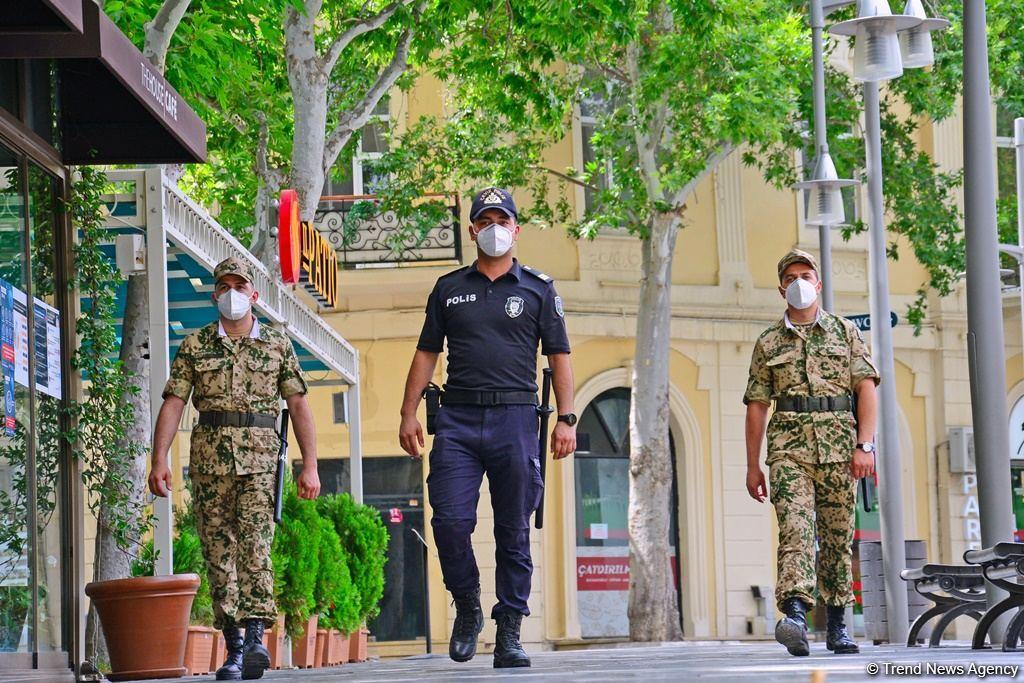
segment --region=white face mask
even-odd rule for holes
[[[480,249],[486,254],[491,257],[499,257],[504,255],[511,249],[513,242],[513,231],[498,224],[491,224],[477,233],[476,241]]]
[[[219,312],[226,318],[233,320],[239,320],[249,314],[251,309],[251,304],[250,297],[236,290],[232,289],[218,296],[217,304]]]
[[[796,279],[786,288],[785,295],[788,304],[799,310],[807,309],[817,301],[818,294],[815,286],[806,280],[802,279]]]

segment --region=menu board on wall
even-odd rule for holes
[[[4,411],[3,432],[5,436],[12,438],[15,434],[15,397],[14,386],[15,364],[13,307],[13,286],[4,280],[0,279],[0,369],[2,373],[4,392]]]
[[[61,398],[61,379],[60,311],[38,299],[33,299],[34,329],[29,335],[27,293],[0,279],[0,350],[4,383],[4,431],[7,436],[14,436],[15,410],[14,384],[29,387],[29,343],[34,344],[35,364],[34,378],[37,390],[55,398]]]

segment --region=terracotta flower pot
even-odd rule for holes
[[[312,668],[315,664],[316,640],[318,616],[314,614],[305,625],[303,633],[292,642],[292,665],[299,668]]]
[[[354,662],[362,662],[367,660],[367,640],[369,633],[368,629],[360,628],[349,636],[350,640],[349,661]]]
[[[341,665],[349,661],[350,644],[349,635],[340,631],[334,631],[333,636],[335,643],[334,651],[335,657],[332,663],[336,665]]]
[[[279,670],[282,666],[282,661],[284,652],[286,631],[285,628],[285,617],[282,613],[278,617],[273,627],[265,631],[263,640],[264,646],[268,648],[270,659],[270,668]]]
[[[209,673],[215,647],[217,632],[209,627],[193,625],[188,628],[183,664],[187,670],[187,674],[197,675]]]
[[[108,648],[112,671],[107,678],[113,681],[179,677],[185,674],[184,657],[191,605],[200,583],[199,577],[193,574],[155,577],[149,576],[89,583],[84,590],[97,610]]]
[[[214,672],[222,666],[225,662],[227,653],[226,648],[226,644],[222,633],[215,630],[214,641],[214,645],[212,650],[209,671]]]
[[[318,668],[326,666],[326,657],[329,637],[327,629],[318,629],[316,639],[314,662],[314,666]]]

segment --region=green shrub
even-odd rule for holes
[[[214,619],[213,608],[205,562],[196,525],[196,519],[193,511],[186,507],[176,507],[174,511],[175,529],[172,551],[172,571],[176,574],[194,573],[200,577],[200,585],[193,601],[190,616],[191,624],[212,626]],[[150,576],[154,574],[155,556],[153,541],[149,540],[144,545],[141,551],[131,565],[131,576]]]
[[[379,604],[384,588],[384,567],[387,560],[388,533],[378,511],[373,507],[355,503],[348,494],[321,497],[317,503],[321,516],[331,520],[342,542],[342,547],[346,551],[351,578],[359,598],[358,621],[364,623],[379,613]]]
[[[350,574],[347,555],[332,522],[324,518],[320,518],[321,531],[320,562],[316,590],[317,611],[321,616],[321,623],[324,628],[332,628],[348,633],[355,631],[360,625],[359,607],[360,603],[359,596]]]
[[[285,485],[285,493],[282,508],[282,522],[278,525],[272,548],[272,559],[275,575],[275,596],[279,610],[285,614],[287,633],[296,639],[302,634],[306,623],[316,608],[316,588],[319,570],[321,537],[320,521],[315,502],[298,498],[295,482],[289,478]]]

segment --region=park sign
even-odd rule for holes
[[[854,323],[860,332],[869,332],[871,329],[871,319],[870,314],[860,314],[858,315],[845,316],[847,319]],[[891,327],[895,327],[898,323],[898,315],[894,312],[890,312],[890,319]]]
[[[320,305],[333,308],[337,305],[338,293],[338,265],[336,252],[310,221],[300,221],[298,196],[294,189],[286,189],[281,192],[278,220],[278,246],[282,280],[287,284],[301,284]]]

